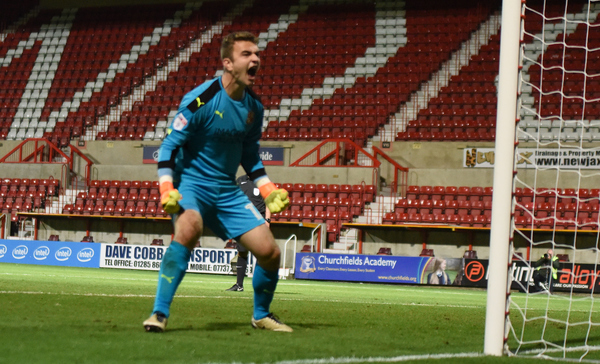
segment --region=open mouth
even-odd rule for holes
[[[256,76],[258,70],[258,66],[254,66],[249,69],[248,70],[248,74],[253,77]]]

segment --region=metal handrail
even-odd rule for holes
[[[74,158],[76,154],[86,162],[85,171],[85,178],[86,184],[90,184],[91,167],[93,162],[75,146],[70,144],[67,146],[69,149],[69,155],[48,140],[44,138],[30,138],[24,140],[12,150],[0,159],[0,163],[35,163],[62,164],[67,166],[72,173],[74,166]],[[55,157],[60,157],[65,160],[55,161]]]
[[[311,232],[310,247],[311,245],[311,252],[316,252],[315,247],[315,242],[321,242],[323,241],[323,237],[322,237],[324,229],[324,224],[320,224],[314,228]],[[322,252],[322,244],[318,244],[317,246],[318,248],[318,252]],[[317,231],[320,231],[321,236],[317,235]]]
[[[406,196],[406,191],[408,182],[408,176],[409,168],[402,166],[396,161],[385,153],[379,148],[373,145],[372,150],[373,148],[375,159],[377,156],[381,156],[394,167],[394,180],[392,184],[392,190],[396,192],[399,191],[401,196],[404,197]]]
[[[283,265],[281,269],[284,270],[286,269],[286,265],[287,247],[288,243],[293,240],[294,242],[294,256],[292,264],[291,272],[292,274],[295,270],[295,257],[297,249],[297,236],[293,233],[286,241],[284,245],[283,261]],[[281,275],[280,273],[280,279],[286,279],[287,277],[288,276]]]

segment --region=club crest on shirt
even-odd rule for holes
[[[179,131],[183,130],[183,129],[188,123],[188,121],[182,113],[178,113],[172,123],[172,129]]]
[[[246,124],[251,124],[253,122],[254,116],[254,111],[250,111],[248,114],[248,116],[246,120]]]

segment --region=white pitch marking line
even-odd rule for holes
[[[387,302],[357,301],[336,300],[326,299],[309,299],[305,298],[301,299],[278,297],[276,298],[280,301],[299,301],[318,302],[337,303],[360,304],[392,305],[403,306],[439,307],[478,309],[484,308],[484,306],[466,305],[451,305],[429,304],[417,303],[409,302],[405,303]],[[13,294],[36,295],[52,295],[75,296],[98,297],[132,298],[153,298],[155,295],[131,294],[109,294],[87,293],[44,292],[33,291],[0,291],[0,294]],[[176,295],[175,298],[209,299],[211,298],[220,299],[243,299],[248,300],[254,298],[243,296],[220,296],[198,295]]]
[[[371,363],[383,363],[400,362],[416,360],[422,360],[441,359],[439,360],[454,358],[466,358],[483,357],[483,353],[455,353],[449,354],[435,354],[413,355],[390,357],[366,357],[362,358],[358,357],[349,357],[313,359],[294,360],[274,362],[270,364],[341,364],[364,363],[366,362]],[[243,364],[239,362],[228,363],[229,364]],[[225,364],[223,363],[208,363],[211,364]],[[248,363],[252,364],[256,363]]]

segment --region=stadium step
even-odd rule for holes
[[[325,249],[324,248],[323,253],[332,254],[357,254],[357,251],[352,249],[346,249],[342,248],[340,249],[332,248],[328,248],[330,249]],[[337,244],[341,244],[339,243],[334,243],[334,245]]]

